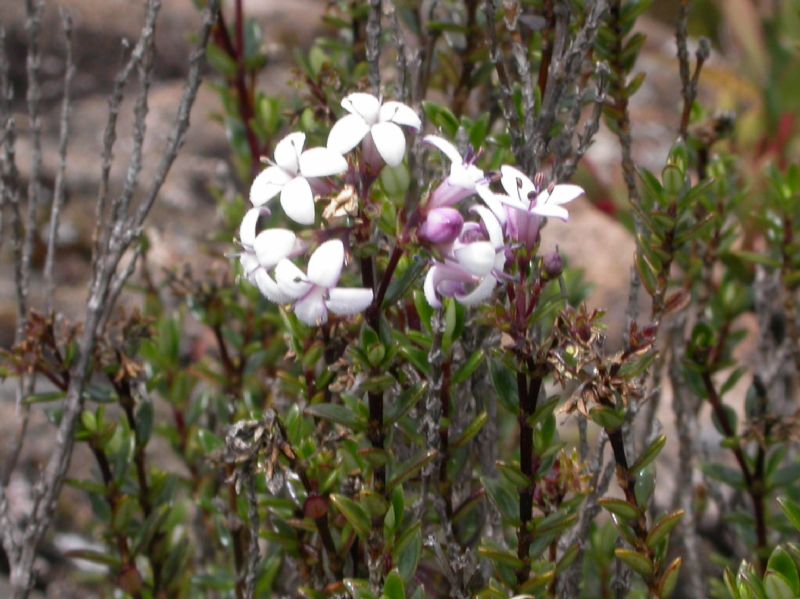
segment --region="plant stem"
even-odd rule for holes
[[[531,379],[529,384],[525,371],[517,371],[517,384],[520,406],[518,421],[520,432],[520,466],[522,474],[529,480],[529,486],[519,492],[519,505],[520,525],[518,531],[518,558],[524,562],[524,566],[517,572],[517,579],[520,584],[529,578],[530,570],[530,560],[529,556],[530,548],[533,539],[529,526],[533,516],[533,497],[535,489],[534,474],[539,465],[535,463],[533,440],[533,427],[530,420],[536,409],[542,382],[542,376],[535,372],[531,372]]]

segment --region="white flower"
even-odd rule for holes
[[[351,315],[363,311],[371,304],[373,297],[373,290],[365,288],[347,288],[337,287],[345,257],[344,247],[340,239],[332,239],[321,244],[310,257],[306,274],[288,259],[280,260],[275,270],[275,276],[279,290],[289,298],[295,301],[294,312],[301,321],[311,326],[323,324],[328,320],[328,311],[341,315]]]
[[[269,211],[262,208],[252,208],[245,215],[240,226],[240,240],[244,251],[240,255],[240,261],[247,279],[258,287],[262,294],[271,301],[277,303],[284,303],[290,300],[289,296],[282,293],[268,271],[274,267],[282,260],[291,255],[297,249],[297,239],[294,233],[290,230],[278,228],[268,229],[256,234],[258,220],[261,214]]]
[[[309,178],[332,176],[347,171],[348,164],[341,154],[324,147],[313,148],[303,151],[305,140],[305,133],[290,133],[277,144],[274,154],[274,164],[263,170],[254,180],[250,190],[250,202],[257,207],[263,205],[280,193],[280,203],[287,216],[300,224],[307,225],[313,224],[315,219],[314,198]]]
[[[583,189],[576,185],[566,184],[554,185],[540,192],[530,178],[516,168],[504,164],[501,168],[501,184],[508,195],[496,194],[486,191],[480,194],[494,212],[497,208],[491,204],[498,201],[513,209],[522,211],[542,217],[554,217],[567,221],[569,217],[567,210],[561,206],[576,199],[584,193]]]
[[[428,204],[430,208],[434,208],[452,206],[474,194],[482,184],[486,187],[486,181],[483,171],[474,165],[474,160],[478,157],[471,151],[466,158],[462,157],[456,147],[445,139],[435,135],[426,135],[423,141],[439,149],[451,162],[450,174],[434,191]]]
[[[473,222],[465,223],[460,236],[454,243],[450,255],[442,262],[435,261],[427,274],[424,284],[424,293],[429,304],[437,309],[441,307],[440,297],[453,297],[460,303],[470,306],[477,305],[490,297],[502,273],[505,262],[504,244],[501,224],[490,210],[482,206],[475,206],[471,209],[480,216],[482,223]]]
[[[422,124],[418,115],[407,105],[394,101],[388,101],[382,104],[375,96],[365,93],[353,93],[344,98],[340,104],[349,113],[336,122],[329,133],[327,147],[343,155],[356,147],[369,133],[377,150],[384,162],[390,166],[397,166],[402,162],[405,151],[405,136],[400,126],[407,126],[418,131]]]

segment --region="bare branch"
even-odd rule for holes
[[[63,86],[63,95],[61,111],[58,154],[59,154],[59,164],[55,182],[50,218],[47,252],[44,270],[44,278],[46,305],[46,314],[52,314],[55,291],[53,272],[55,249],[57,243],[60,213],[64,201],[65,189],[66,159],[67,155],[69,131],[69,120],[71,109],[71,98],[70,93],[72,80],[74,75],[74,66],[72,50],[72,18],[67,12],[62,10],[61,14],[63,30],[65,37],[65,70]]]
[[[370,84],[375,95],[380,95],[381,90],[380,87],[381,80],[380,75],[380,61],[381,39],[382,28],[381,26],[382,0],[369,0],[369,13],[366,28],[367,39],[366,40],[366,59],[369,66],[369,74]]]

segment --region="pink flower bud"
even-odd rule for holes
[[[464,223],[462,215],[455,209],[446,207],[433,209],[428,213],[418,231],[419,237],[423,240],[433,244],[448,244],[453,242],[457,238],[461,231]]]

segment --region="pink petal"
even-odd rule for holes
[[[436,288],[438,276],[437,270],[440,266],[434,265],[429,270],[425,279],[423,288],[426,299],[430,306],[437,308],[441,308],[442,304],[437,297]]]
[[[468,306],[475,306],[487,300],[491,295],[496,285],[497,280],[493,276],[488,275],[469,293],[465,295],[456,295],[456,299],[462,304]]]
[[[495,250],[500,248],[504,245],[502,227],[491,210],[483,206],[475,205],[469,209],[477,213],[481,218],[485,227],[491,243]]]
[[[315,284],[324,288],[332,288],[337,284],[340,276],[344,261],[344,247],[342,241],[338,239],[332,239],[323,243],[314,251],[309,260],[308,267],[308,279]]]

